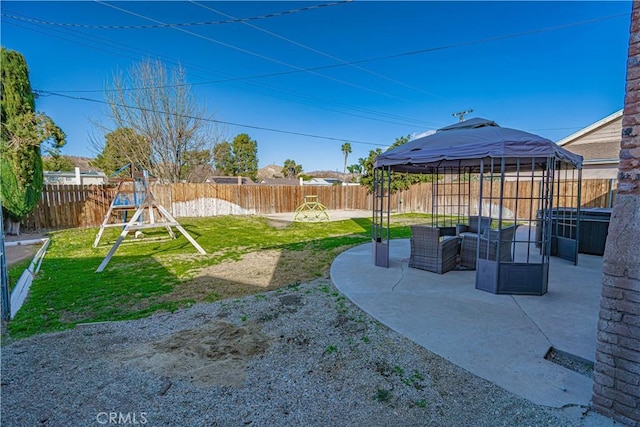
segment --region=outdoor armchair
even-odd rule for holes
[[[487,227],[479,238],[478,234],[468,233],[463,234],[461,246],[460,261],[461,266],[476,269],[476,259],[480,259],[497,260],[498,246],[500,249],[500,262],[512,262],[512,245],[518,225],[514,225],[498,230],[494,230]],[[478,238],[480,239],[480,256],[477,255],[478,243]]]
[[[483,234],[484,230],[491,227],[492,221],[492,217],[476,216],[469,216],[469,224],[458,224],[456,227],[457,234],[459,235],[466,232],[478,234]]]
[[[441,230],[437,228],[431,227],[424,225],[412,225],[411,252],[409,263],[409,267],[421,269],[441,274],[451,270],[456,266],[458,247],[458,238],[450,236],[441,236]]]

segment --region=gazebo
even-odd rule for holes
[[[546,138],[519,130],[500,127],[494,122],[479,117],[438,129],[434,134],[410,141],[379,155],[374,162],[373,257],[375,265],[389,267],[391,178],[396,173],[427,174],[431,176],[431,227],[439,230],[440,240],[457,238],[459,269],[476,269],[476,288],[493,293],[543,295],[547,290],[550,255],[560,256],[577,264],[582,157],[569,152]]]

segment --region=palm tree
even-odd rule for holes
[[[343,173],[346,173],[348,155],[353,151],[349,142],[345,142],[341,147],[342,152],[344,155],[344,166]]]
[[[282,174],[287,178],[296,178],[298,174],[302,173],[302,167],[301,165],[297,165],[295,161],[290,159],[286,159],[284,163],[284,166],[282,170]]]

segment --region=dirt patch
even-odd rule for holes
[[[372,214],[372,210],[326,210],[330,221],[338,221],[357,218],[370,218]],[[272,214],[266,215],[268,219],[281,221],[292,222],[295,216],[295,212],[288,212],[284,213]]]
[[[6,258],[7,262],[7,266],[10,267],[23,261],[32,259],[40,248],[42,246],[39,244],[31,244],[29,245],[24,245],[6,246],[5,249]]]
[[[39,232],[24,232],[17,236],[5,235],[5,255],[8,268],[23,261],[32,259],[43,244],[40,243],[28,244],[24,244],[24,242],[29,242],[42,239],[47,237],[45,233]]]
[[[216,322],[200,328],[180,331],[164,339],[146,344],[123,356],[123,358],[147,371],[154,373],[169,380],[185,380],[195,385],[204,386],[210,385],[233,386],[238,387],[243,385],[246,379],[246,369],[248,361],[253,357],[263,354],[269,346],[269,340],[259,329],[257,325],[236,326],[225,322]]]
[[[269,218],[268,217],[267,222],[267,223],[270,227],[278,229],[285,229],[289,227],[292,223],[293,222],[288,221]]]
[[[240,260],[234,261],[229,260],[200,270],[195,277],[176,286],[173,292],[163,296],[160,300],[172,300],[191,299],[197,301],[213,302],[223,298],[241,297],[258,292],[295,284],[327,275],[331,261],[335,255],[336,251],[327,251],[299,250],[295,251],[279,250],[264,250],[245,254]]]
[[[240,261],[226,261],[220,264],[203,269],[198,274],[196,278],[207,277],[205,276],[214,277],[224,280],[231,280],[240,281],[247,285],[265,288],[269,287],[270,283],[279,263],[281,251],[277,250],[264,250],[245,254]]]
[[[431,225],[431,220],[426,218],[418,217],[409,217],[393,216],[392,219],[393,224],[399,226],[403,226],[418,225],[422,224]]]
[[[5,242],[11,242],[40,239],[48,237],[48,233],[45,229],[41,231],[22,231],[19,236],[11,235],[5,235]]]

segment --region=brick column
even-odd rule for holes
[[[620,422],[634,426],[640,425],[640,1],[633,1],[627,70],[626,92],[622,128],[622,135],[618,181],[618,192],[613,209],[604,257],[602,293],[598,328],[592,405],[594,409]]]

